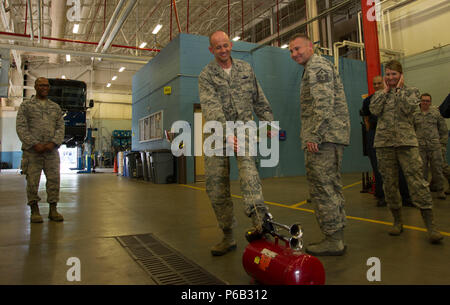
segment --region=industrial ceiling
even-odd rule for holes
[[[284,6],[293,1],[260,0],[62,0],[4,0],[0,6],[1,21],[0,26],[0,48],[9,48],[13,50],[14,61],[26,59],[28,61],[38,60],[42,61],[42,57],[47,58],[49,63],[58,64],[66,60],[65,54],[77,57],[86,62],[95,58],[102,58],[106,60],[126,61],[140,63],[145,63],[154,56],[181,32],[200,35],[208,35],[211,31],[219,29],[229,33],[233,37],[241,34],[243,28],[248,26],[273,12],[273,8]],[[156,35],[152,33],[158,24],[163,26]],[[76,32],[73,27],[79,27]]]

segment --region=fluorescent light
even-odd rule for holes
[[[119,70],[119,72],[123,72],[125,69],[125,67],[121,67]]]
[[[234,41],[238,41],[240,38],[240,36],[237,36],[232,39]]]
[[[61,78],[63,79],[66,79],[66,76],[64,75],[63,74]]]
[[[71,61],[71,55],[70,54],[66,54],[66,61],[69,62]]]
[[[106,87],[110,87],[111,85],[111,83],[107,83]]]
[[[113,76],[112,78],[112,82],[113,81],[117,79],[117,76]]]
[[[157,34],[162,27],[161,23],[160,25],[159,23],[154,29],[152,32],[152,34]]]
[[[73,31],[73,33],[78,33],[79,28],[79,24],[74,24]]]
[[[139,47],[139,48],[143,48],[148,44],[146,42],[142,42]]]
[[[288,46],[289,45],[285,44],[280,47],[282,48],[287,48]]]

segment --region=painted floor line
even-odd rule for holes
[[[392,226],[393,224],[392,222],[380,221],[367,218],[356,217],[352,216],[346,216],[347,219],[349,219],[384,225]],[[313,213],[315,211],[310,209],[301,208],[297,206],[288,205],[267,201],[263,201],[267,204],[285,208],[287,208],[306,212]],[[416,230],[417,231],[426,232],[428,231],[424,228],[414,226],[404,225],[403,226],[404,229]],[[178,184],[181,186],[197,190],[206,191],[206,188],[202,188],[188,185],[184,184]],[[450,236],[449,232],[440,231],[441,234],[445,236]],[[347,188],[357,185],[361,183],[361,181],[352,184],[347,186]],[[231,195],[232,197],[242,199],[242,196],[236,195]]]
[[[343,191],[345,189],[347,189],[360,184],[363,182],[361,181],[359,181],[354,183],[343,187]],[[304,201],[291,205],[293,207],[298,207],[303,205],[307,203],[307,200],[304,200]]]

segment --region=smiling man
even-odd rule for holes
[[[60,177],[60,162],[58,148],[64,140],[64,134],[65,130],[62,110],[58,105],[47,98],[50,88],[48,79],[41,77],[35,80],[36,95],[29,100],[22,102],[17,115],[16,126],[17,133],[22,143],[22,149],[23,153],[21,166],[23,174],[26,174],[27,185],[26,189],[27,193],[28,204],[31,209],[31,217],[30,219],[32,223],[42,223],[43,220],[39,210],[38,203],[41,199],[38,195],[38,191],[41,173],[43,170],[47,180],[46,186],[47,196],[47,201],[50,206],[48,218],[53,221],[59,222],[64,220],[63,216],[57,212],[56,206],[59,199]]]
[[[344,89],[339,76],[332,63],[323,57],[314,54],[312,42],[305,34],[296,34],[290,40],[289,49],[293,60],[304,67],[300,91],[301,125],[301,139],[305,157],[306,174],[309,185],[311,199],[314,206],[316,218],[325,237],[321,242],[308,245],[305,250],[312,255],[332,256],[343,255],[346,248],[343,235],[346,222],[346,216],[344,208],[345,201],[342,192],[341,169],[344,147],[349,144],[350,132],[350,121],[347,103],[345,98]]]
[[[214,56],[214,60],[204,67],[199,76],[199,94],[202,112],[206,122],[217,121],[226,131],[226,122],[241,122],[246,123],[253,120],[253,111],[261,121],[273,121],[272,109],[256,79],[255,75],[251,67],[247,62],[231,57],[232,43],[227,34],[221,31],[216,31],[209,36],[209,50]],[[217,256],[223,255],[237,247],[233,235],[233,229],[235,222],[233,207],[230,191],[229,170],[230,170],[229,157],[216,155],[210,156],[205,156],[206,191],[210,199],[220,227],[224,234],[223,240],[211,249],[212,255]],[[251,218],[254,230],[262,231],[262,220],[267,210],[263,197],[261,184],[254,157],[246,153],[236,156],[240,179],[240,185],[244,203],[245,214]],[[228,143],[237,151],[237,137],[231,135],[223,138],[223,144]],[[248,144],[248,136],[246,136],[246,144]]]

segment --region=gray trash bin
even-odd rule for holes
[[[149,178],[148,163],[147,156],[145,151],[141,151],[140,153],[142,165],[142,172],[143,180],[147,181],[151,180]]]
[[[154,182],[154,173],[153,164],[152,153],[149,151],[146,152],[146,157],[148,170],[148,174],[149,180],[150,182]]]
[[[126,161],[127,169],[127,176],[130,178],[137,178],[138,174],[137,170],[137,166],[136,153],[134,152],[128,152],[128,153],[126,156],[127,163]]]
[[[142,179],[143,177],[143,163],[142,161],[140,152],[135,152],[136,166],[136,176],[134,178]]]
[[[151,153],[153,164],[154,183],[161,184],[171,183],[174,182],[174,161],[172,153],[170,150],[160,150],[158,151],[152,151]]]

